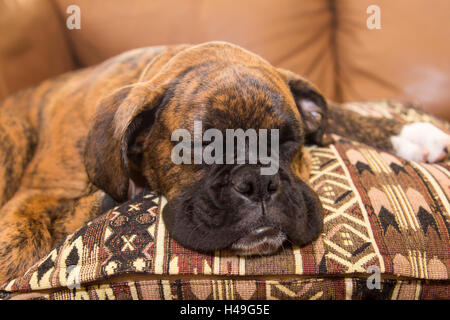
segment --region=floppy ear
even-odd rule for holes
[[[149,83],[141,83],[121,88],[101,100],[99,104],[87,137],[84,159],[85,165],[89,179],[94,185],[103,190],[118,202],[127,200],[130,176],[129,160],[127,155],[130,142],[134,139],[139,131],[152,125],[159,105],[160,105],[166,91],[164,86],[156,87]]]
[[[327,104],[326,100],[318,90],[310,82],[298,75],[290,71],[278,68],[278,71],[287,82],[291,91],[303,122],[306,141],[307,144],[317,144],[322,146],[330,143],[331,142],[324,139],[324,135],[327,123]]]

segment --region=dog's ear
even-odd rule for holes
[[[324,138],[327,122],[327,104],[326,100],[320,92],[310,82],[298,75],[290,71],[279,68],[277,69],[281,75],[288,84],[302,119],[305,133],[306,143],[311,144],[326,145],[331,143]]]
[[[141,83],[121,88],[104,98],[100,101],[87,138],[84,157],[85,165],[89,179],[94,185],[103,190],[116,200],[121,202],[127,200],[130,176],[130,166],[128,156],[129,146],[136,138],[137,133],[141,130],[150,128],[154,121],[158,107],[162,101],[166,90],[164,85],[156,86],[149,83]]]

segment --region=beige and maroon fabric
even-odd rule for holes
[[[247,258],[235,256],[227,251],[218,251],[212,254],[203,254],[183,248],[167,234],[160,212],[166,201],[151,193],[140,194],[137,199],[123,204],[98,217],[67,238],[21,277],[0,287],[0,296],[6,299],[284,299],[446,299],[450,298],[450,238],[449,233],[450,211],[450,161],[437,164],[430,164],[407,161],[382,151],[336,136],[336,142],[327,148],[309,147],[313,161],[311,184],[319,195],[325,210],[323,233],[315,242],[302,248],[286,245],[277,255]],[[373,116],[394,117],[415,121],[430,121],[450,133],[450,124],[436,120],[413,106],[390,102],[349,104],[345,106]],[[380,271],[380,288],[368,286],[368,278],[376,271]]]

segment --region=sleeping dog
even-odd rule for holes
[[[407,124],[388,119],[368,118],[328,103],[319,90],[299,75],[274,67],[260,57],[232,44],[221,42],[212,42],[194,46],[186,45],[146,48],[129,51],[96,66],[65,74],[8,97],[0,107],[0,283],[19,276],[58,242],[106,209],[104,204],[125,202],[145,187],[165,196],[168,202],[162,213],[168,231],[182,245],[196,250],[207,251],[228,248],[240,255],[273,254],[286,240],[301,247],[317,238],[322,229],[323,210],[318,197],[308,184],[310,166],[308,154],[304,148],[306,144],[325,145],[330,142],[325,133],[332,132],[378,147],[409,159],[432,162],[442,160],[450,143],[449,136],[429,124]],[[217,134],[230,129],[254,130],[258,132],[276,132],[278,138],[269,146],[277,149],[276,172],[266,175],[260,174],[265,163],[177,163],[173,158],[174,141],[172,132],[182,129],[195,136],[195,122],[202,122],[201,134],[213,128]],[[428,134],[427,142],[420,138]],[[201,151],[208,145],[200,145]]]

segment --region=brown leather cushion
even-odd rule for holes
[[[436,0],[431,2],[426,0],[357,0],[336,1],[338,31],[337,32],[338,85],[340,89],[340,98],[345,101],[368,99],[394,98],[421,102],[428,111],[444,117],[450,120],[450,21],[447,16],[450,11],[450,0]],[[369,30],[366,26],[366,21],[369,16],[366,12],[367,6],[376,3],[381,8],[381,30]]]
[[[307,77],[317,85],[329,99],[340,101],[393,98],[421,102],[428,111],[450,120],[450,65],[448,58],[450,54],[450,24],[447,14],[450,8],[450,1],[436,0],[431,4],[425,0],[380,0],[376,2],[381,8],[381,30],[370,30],[365,26],[368,15],[366,9],[373,1],[283,0],[208,1],[194,0],[136,0],[131,3],[118,0],[109,0],[107,6],[101,1],[77,0],[55,0],[57,12],[50,0],[0,1],[0,98],[14,91],[73,68],[72,56],[78,59],[78,66],[92,65],[123,51],[142,46],[182,43],[198,43],[210,40],[226,40],[243,46],[259,54],[277,66],[292,70]],[[69,30],[65,27],[66,9],[71,3],[81,6],[81,30]]]
[[[57,0],[62,16],[67,17],[65,10],[71,4],[77,4],[81,10],[81,30],[66,30],[80,63],[84,66],[100,62],[123,51],[139,47],[167,44],[198,43],[214,40],[225,40],[242,46],[262,56],[273,64],[307,76],[329,97],[334,97],[334,62],[330,48],[331,31],[330,26],[331,13],[329,9],[327,0],[314,1],[304,0],[257,0],[235,1],[224,0],[206,1],[164,0],[137,0],[132,2],[117,0],[109,0],[107,5],[102,1],[80,0]]]
[[[50,1],[35,0],[23,1],[16,1],[0,1],[0,99],[5,96],[17,90],[34,84],[44,79],[64,72],[74,68],[69,50],[55,9]]]

